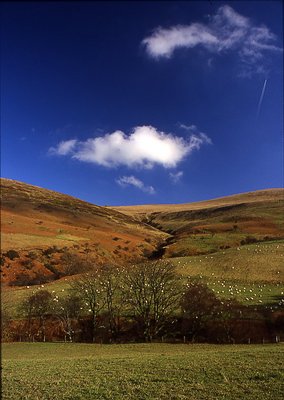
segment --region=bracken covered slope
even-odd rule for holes
[[[46,267],[47,263],[42,257],[42,252],[53,254],[56,259],[56,252],[65,248],[90,256],[97,263],[109,262],[121,264],[143,258],[146,253],[151,253],[160,241],[167,235],[154,228],[117,211],[94,205],[60,193],[8,179],[1,179],[1,224],[2,276],[4,282],[14,280],[18,274],[31,275],[35,270],[43,275],[51,275],[50,270]],[[28,266],[27,258],[30,251],[33,251],[33,265]],[[17,252],[8,254],[11,258],[6,256],[7,252],[12,250]]]

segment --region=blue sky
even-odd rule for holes
[[[130,2],[64,2],[2,3],[1,142],[1,176],[7,177],[72,195],[99,205],[111,205],[191,202],[260,189],[282,187],[283,183],[283,26],[281,1],[242,1]]]

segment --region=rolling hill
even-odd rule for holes
[[[169,205],[154,205],[119,207],[100,207],[69,196],[23,183],[2,178],[1,182],[2,188],[2,256],[1,260],[2,282],[6,285],[5,293],[9,292],[8,300],[15,305],[24,298],[29,291],[28,284],[40,288],[42,283],[48,288],[58,291],[68,288],[70,276],[56,273],[61,270],[63,255],[70,253],[94,265],[110,263],[125,265],[148,259],[168,258],[174,263],[183,278],[194,277],[202,280],[212,288],[218,296],[234,297],[246,304],[277,304],[284,301],[284,189],[273,189],[247,193],[196,203]],[[79,266],[73,279],[82,271]]]
[[[246,193],[202,202],[172,205],[151,205],[116,207],[114,209],[153,226],[171,235],[163,251],[165,257],[171,257],[192,256],[200,254],[207,254],[233,247],[265,240],[278,240],[284,237],[284,189],[271,189],[267,190]]]

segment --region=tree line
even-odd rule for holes
[[[103,342],[142,341],[150,342],[154,340],[209,341],[232,343],[254,335],[271,335],[273,328],[255,312],[243,306],[234,299],[219,299],[210,288],[199,280],[191,278],[185,283],[170,261],[157,261],[138,264],[127,268],[112,266],[97,267],[70,282],[70,288],[59,294],[43,289],[34,291],[23,300],[18,308],[18,320],[12,320],[3,312],[2,323],[6,337],[15,340],[39,341],[54,340]]]

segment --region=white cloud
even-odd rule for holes
[[[137,188],[138,188],[144,192],[151,194],[155,194],[155,188],[154,190],[153,186],[147,186],[140,180],[132,175],[133,176],[125,176],[121,177],[115,181],[122,187],[133,186]]]
[[[71,153],[69,152],[72,152],[76,145],[77,141],[76,139],[71,139],[73,140],[61,141],[56,147],[52,147],[49,149],[49,153],[51,154],[62,155],[66,155]]]
[[[222,53],[230,51],[236,51],[242,61],[247,64],[254,64],[264,57],[265,51],[281,51],[283,50],[272,43],[278,38],[264,25],[259,26],[255,26],[250,19],[239,14],[230,6],[224,5],[219,8],[214,16],[212,16],[207,24],[197,23],[193,23],[189,25],[181,25],[173,26],[167,29],[159,27],[155,29],[151,36],[145,38],[142,43],[146,48],[147,53],[154,58],[171,57],[176,49],[181,48],[193,48],[197,46],[202,46],[210,52],[215,53]]]
[[[179,171],[175,173],[170,173],[169,175],[172,182],[175,184],[179,182],[183,175],[183,171]]]
[[[123,131],[118,131],[99,137],[87,139],[86,141],[82,142],[75,140],[69,140],[65,142],[60,142],[58,146],[50,149],[50,154],[65,155],[69,155],[73,158],[81,161],[93,163],[107,167],[116,167],[122,165],[130,167],[152,168],[156,163],[166,168],[173,168],[194,150],[198,150],[203,143],[209,143],[210,139],[205,134],[197,132],[193,132],[187,141],[183,138],[162,132],[151,126],[138,126],[133,129],[132,133],[128,137]]]

